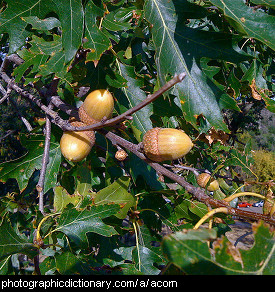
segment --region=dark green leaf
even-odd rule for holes
[[[2,163],[0,166],[1,171],[0,176],[0,181],[5,181],[9,178],[13,178],[17,179],[19,186],[20,190],[22,190],[26,187],[31,176],[35,170],[41,169],[45,138],[43,135],[35,135],[22,135],[21,140],[22,144],[28,149],[28,152],[22,157],[14,161]],[[51,142],[50,146],[49,157],[48,170],[47,175],[45,179],[44,192],[46,193],[48,190],[56,185],[56,181],[57,175],[59,168],[61,159],[61,155],[59,143],[55,142]]]
[[[87,241],[86,233],[91,232],[100,234],[108,237],[117,234],[117,233],[113,227],[103,223],[102,219],[109,217],[116,214],[120,209],[120,205],[109,205],[91,206],[89,211],[85,209],[78,211],[76,209],[67,207],[62,213],[58,221],[58,225],[55,231],[59,231],[65,234],[73,241],[78,245],[86,245]]]
[[[200,230],[187,230],[183,232],[177,232],[164,238],[162,246],[164,253],[170,261],[185,272],[189,274],[217,274],[222,273],[222,269],[221,269],[213,262],[211,254],[206,241],[210,239],[216,239],[216,231],[213,230],[203,229]]]
[[[96,6],[93,1],[89,1],[85,8],[85,37],[86,39],[84,43],[84,48],[90,50],[87,56],[87,60],[92,61],[99,60],[102,53],[111,47],[111,43],[108,37],[98,28],[97,23],[97,17],[103,17],[105,11]]]
[[[224,167],[229,166],[238,166],[242,168],[244,172],[245,172],[250,175],[257,177],[257,176],[253,171],[251,165],[252,167],[252,159],[250,155],[245,155],[239,151],[235,149],[231,149],[230,151],[230,155],[225,161],[223,164]]]
[[[128,103],[128,107],[127,110],[137,105],[147,97],[145,93],[141,88],[140,80],[134,71],[134,67],[120,63],[118,65],[121,76],[127,80],[127,86],[123,87],[122,91],[127,99]],[[135,136],[138,141],[141,141],[141,136],[145,134],[147,131],[153,127],[151,122],[150,117],[152,113],[152,105],[150,104],[148,105],[132,115],[133,117],[133,123],[130,123],[134,126],[133,129]]]
[[[267,6],[268,7],[272,7],[270,8],[275,9],[275,1],[273,0],[251,0],[252,3],[259,5]]]
[[[133,252],[133,258],[135,262],[135,265],[136,269],[146,275],[156,275],[160,273],[160,270],[155,266],[162,264],[163,266],[166,262],[166,259],[163,257],[158,248],[150,247],[150,248],[140,245],[134,249]]]
[[[275,25],[274,16],[266,14],[262,11],[256,11],[246,5],[245,2],[237,0],[211,0],[212,3],[222,10],[226,17],[230,20],[232,25],[241,33],[250,38],[254,38],[259,40],[274,50],[275,48]]]
[[[90,268],[87,264],[83,262],[75,255],[71,252],[70,251],[66,251],[61,254],[57,254],[55,257],[56,263],[56,268],[58,272],[62,275],[66,275],[79,274],[83,275],[92,273]]]
[[[205,73],[201,70],[199,62],[202,57],[208,57],[218,59],[223,59],[237,62],[248,57],[241,54],[239,48],[231,44],[236,42],[228,35],[221,33],[210,32],[186,27],[184,23],[180,21],[180,13],[176,11],[172,1],[160,1],[154,0],[145,2],[145,16],[152,25],[152,38],[156,52],[156,61],[159,77],[162,85],[166,82],[169,76],[185,72],[187,75],[185,79],[174,87],[173,92],[181,101],[181,105],[184,117],[189,122],[195,127],[197,127],[197,117],[202,114],[208,121],[209,127],[213,126],[218,129],[228,131],[223,119],[221,110],[227,103],[218,104],[222,92],[217,90],[216,85],[210,81]]]
[[[4,216],[1,223],[0,228],[0,260],[7,258],[10,255],[18,253],[22,253],[32,258],[36,255],[37,251],[34,247],[32,243],[24,237],[20,235],[19,235],[17,230],[15,230],[16,227],[12,227],[9,220],[7,216]]]
[[[62,32],[62,43],[64,50],[64,62],[67,63],[72,59],[81,44],[84,25],[84,15],[81,1],[73,0],[69,1],[65,0],[53,1],[55,0],[44,0],[40,1],[34,0],[25,0],[23,6],[21,0],[7,0],[7,7],[0,15],[0,32],[3,33],[7,32],[9,35],[9,44],[10,53],[14,52],[19,48],[25,44],[26,38],[31,33],[26,30],[25,31],[26,23],[23,19],[26,17],[35,16],[43,20],[46,15],[54,11],[59,16]]]

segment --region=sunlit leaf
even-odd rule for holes
[[[121,210],[115,215],[119,218],[123,219],[125,218],[130,207],[134,206],[135,202],[134,198],[128,191],[129,186],[130,182],[130,178],[128,177],[122,177],[118,179],[115,182],[99,191],[98,193],[94,195],[94,203],[97,205],[107,204],[111,203],[118,204],[121,206]]]
[[[119,210],[121,206],[113,204],[114,205],[109,205],[91,206],[89,210],[85,210],[87,209],[77,211],[76,209],[68,207],[63,211],[58,221],[58,225],[55,231],[61,232],[65,234],[73,241],[78,245],[83,245],[87,244],[87,239],[86,234],[89,232],[97,233],[108,237],[117,234],[116,230],[111,226],[105,224],[102,220],[103,219],[116,214]]]
[[[257,39],[261,41],[274,50],[275,48],[275,25],[274,16],[266,14],[262,11],[258,11],[253,9],[252,7],[248,7],[243,1],[235,0],[211,0],[212,3],[222,10],[226,17],[230,20],[232,25],[241,33],[248,37]]]

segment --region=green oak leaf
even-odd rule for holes
[[[14,229],[17,227],[12,227],[12,226],[7,216],[3,216],[0,226],[0,260],[8,259],[7,258],[7,257],[13,254],[20,253],[27,255],[32,258],[37,254],[37,250],[36,249],[30,241],[25,237],[19,234],[17,230]]]
[[[134,206],[135,204],[135,200],[133,196],[128,192],[129,185],[131,180],[129,177],[121,177],[114,182],[110,185],[104,188],[94,195],[94,203],[97,205],[107,204],[112,203],[121,205],[122,207],[116,215],[117,218],[123,219],[125,218],[130,207]]]
[[[75,194],[71,195],[61,186],[57,186],[54,190],[54,200],[53,204],[55,212],[61,212],[68,204],[72,204],[75,206],[79,205],[80,201],[81,203],[82,198],[79,194]]]
[[[22,7],[22,1],[18,0],[6,0],[7,6],[0,14],[0,33],[9,33],[9,54],[14,52],[25,44],[26,39],[30,34],[30,32],[26,30],[26,23],[23,17],[28,17],[35,16],[42,20],[50,13],[55,13],[59,16],[59,20],[61,24],[62,36],[62,44],[64,51],[64,60],[66,64],[73,58],[80,45],[81,45],[84,25],[84,14],[81,1],[75,0],[25,0]]]
[[[87,239],[86,234],[90,232],[96,233],[106,237],[109,237],[118,233],[113,227],[106,224],[101,220],[116,214],[120,210],[120,206],[113,204],[109,205],[105,204],[106,205],[91,206],[89,210],[85,209],[79,211],[69,206],[63,210],[59,219],[57,227],[54,231],[62,232],[78,245],[85,246],[87,245]]]
[[[6,182],[8,178],[13,178],[17,179],[20,190],[23,190],[27,185],[30,178],[35,170],[39,170],[41,169],[45,138],[43,135],[32,134],[28,135],[21,135],[20,139],[23,146],[27,148],[27,152],[21,157],[13,161],[5,162],[0,165],[0,181]],[[45,178],[44,190],[45,194],[48,190],[56,185],[57,174],[59,170],[61,159],[61,153],[59,143],[51,141],[50,145],[49,158],[49,162],[47,166],[47,174]]]
[[[127,82],[127,86],[122,87],[122,91],[127,100],[128,104],[126,109],[124,111],[121,107],[121,111],[123,112],[135,106],[144,100],[147,96],[145,92],[140,88],[142,86],[141,82],[136,73],[133,67],[122,63],[118,63],[118,70],[120,74]],[[152,104],[149,104],[133,114],[133,122],[131,123],[135,136],[138,141],[141,141],[141,136],[145,134],[148,130],[152,128],[152,123],[149,117],[151,116],[153,108]]]
[[[258,5],[264,5],[262,6],[272,7],[270,8],[275,9],[275,0],[252,0],[251,2]]]
[[[43,19],[40,19],[36,16],[26,16],[21,19],[25,21],[30,24],[31,24],[33,29],[42,30],[46,31],[49,30],[53,29],[53,28],[61,26],[61,23],[57,18],[53,17],[49,17],[42,20]]]
[[[211,3],[221,9],[232,25],[241,33],[249,38],[254,38],[262,42],[274,50],[275,48],[275,17],[267,14],[262,11],[253,10],[253,8],[246,5],[244,1],[234,0],[210,0]],[[268,1],[251,1],[254,2],[263,2],[268,3]],[[269,4],[274,5],[274,1],[273,0],[273,4],[271,3]]]
[[[228,103],[219,101],[223,92],[216,87],[200,67],[200,58],[205,57],[227,60],[233,62],[239,62],[248,58],[236,45],[236,41],[229,34],[201,30],[187,27],[181,17],[181,12],[185,10],[187,0],[180,6],[173,3],[175,1],[153,0],[151,1],[145,1],[144,11],[145,17],[151,24],[152,39],[156,52],[155,60],[156,60],[158,74],[161,84],[164,84],[171,76],[185,72],[187,76],[182,82],[175,85],[172,91],[180,100],[182,112],[186,120],[192,124],[195,128],[198,128],[197,119],[200,115],[204,116],[208,123],[209,128],[213,126],[224,131],[228,131],[227,127],[223,120],[223,116],[221,111]]]
[[[84,38],[85,36],[84,48],[89,50],[87,57],[87,61],[94,61],[99,60],[103,52],[107,50],[111,47],[111,43],[107,35],[105,35],[103,31],[98,28],[97,23],[97,17],[103,17],[105,11],[94,4],[93,1],[89,1],[85,8],[85,33]]]
[[[266,224],[260,222],[255,225],[254,232],[255,243],[250,250],[242,250],[236,249],[226,237],[218,238],[213,244],[213,250],[210,250],[207,241],[216,239],[216,231],[203,228],[196,230],[188,230],[177,232],[164,238],[162,244],[163,252],[172,263],[188,274],[203,274],[207,275],[214,274],[234,274],[239,275],[274,274],[275,254],[274,230],[273,233]]]

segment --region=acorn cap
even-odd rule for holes
[[[90,117],[82,106],[81,105],[78,111],[79,117],[82,122],[87,125],[89,125],[94,124],[100,122]]]
[[[182,157],[190,151],[193,146],[193,144],[190,138],[184,131],[171,128],[153,128],[146,132],[143,138],[143,148],[145,155],[149,158],[154,161],[159,162],[167,160],[174,160]]]
[[[210,191],[214,191],[219,189],[219,185],[218,181],[213,178],[210,174],[206,173],[202,173],[198,175],[196,179],[197,179],[197,184],[203,188],[204,188],[208,185],[207,190]],[[208,182],[211,178],[211,182],[208,184]]]
[[[115,158],[120,161],[124,161],[128,156],[127,152],[123,149],[118,149],[120,150],[117,150],[115,154]]]
[[[87,124],[93,124],[98,122],[102,120],[105,116],[108,120],[112,115],[114,107],[114,99],[112,95],[108,90],[104,89],[99,89],[93,91],[88,95],[79,109],[79,114],[81,121]]]

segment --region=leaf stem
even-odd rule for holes
[[[53,213],[55,214],[50,214],[42,218],[42,219],[39,223],[37,228],[36,239],[37,240],[41,239],[40,231],[41,229],[42,224],[49,218],[56,215],[60,215],[62,213]],[[49,235],[47,234],[44,238],[45,238]]]
[[[273,201],[260,194],[255,193],[251,192],[239,192],[241,193],[236,193],[224,199],[223,200],[227,202],[229,202],[238,197],[243,196],[252,196],[261,198],[261,199],[269,201],[270,203],[274,203]]]
[[[138,257],[138,270],[141,271],[141,262],[139,250],[139,240],[138,233],[136,225],[136,222],[132,222],[134,228],[136,239],[136,245]]]
[[[206,220],[214,215],[214,214],[219,213],[223,213],[228,214],[228,208],[226,207],[219,207],[221,208],[217,208],[210,211],[199,220],[196,224],[193,229],[195,230],[199,228]]]

